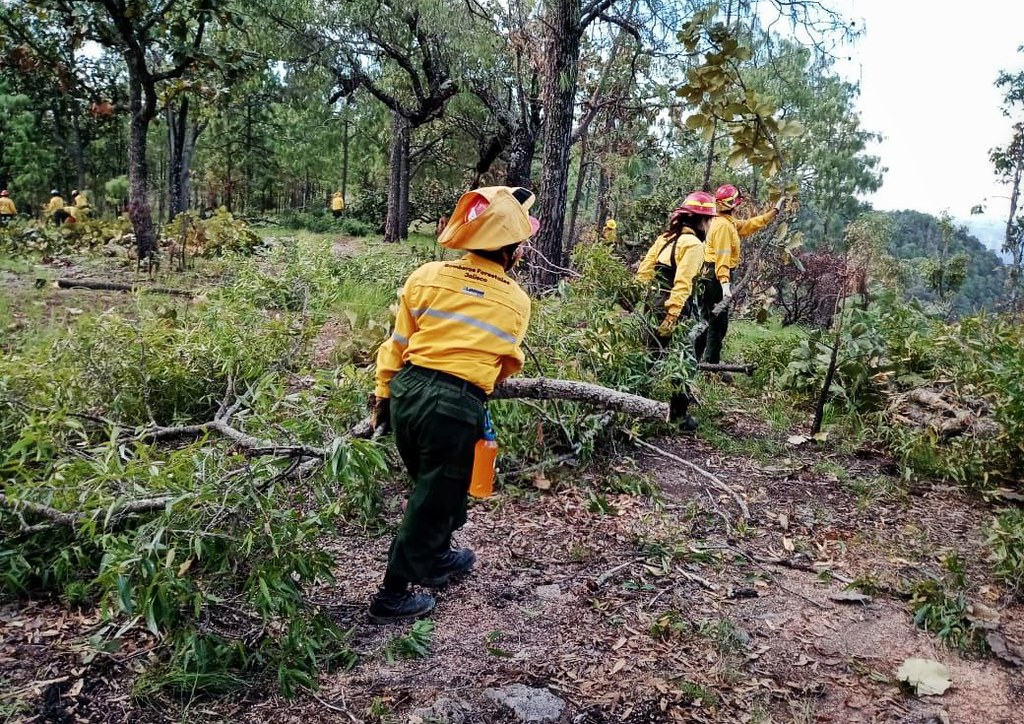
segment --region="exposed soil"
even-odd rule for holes
[[[1024,697],[1021,673],[991,658],[963,657],[914,625],[906,600],[878,593],[866,604],[830,600],[858,575],[893,582],[937,573],[940,554],[956,549],[967,562],[973,597],[999,610],[1006,633],[1019,636],[1024,609],[1005,600],[986,578],[979,545],[986,511],[954,490],[933,488],[866,501],[844,485],[811,471],[817,451],[801,451],[782,466],[767,467],[745,457],[724,458],[697,438],[661,440],[664,449],[700,465],[741,491],[751,510],[749,526],[728,535],[724,521],[737,522],[733,499],[704,485],[702,478],[658,455],[638,458],[660,483],[662,500],[613,492],[598,493],[564,473],[549,492],[508,489],[474,508],[456,543],[473,546],[481,560],[467,579],[439,592],[431,656],[424,659],[388,661],[383,648],[409,625],[373,626],[364,611],[382,573],[388,541],[350,530],[329,543],[341,562],[337,584],[312,593],[352,634],[351,644],[362,659],[352,671],[322,674],[319,694],[288,701],[256,691],[224,701],[134,703],[128,695],[135,661],[145,654],[147,643],[82,665],[83,640],[100,621],[96,612],[68,612],[55,602],[5,608],[0,623],[0,677],[37,721],[416,721],[408,714],[443,697],[464,701],[470,722],[514,721],[482,695],[483,688],[517,682],[546,687],[566,700],[564,722],[760,721],[849,722],[1017,722]],[[899,687],[894,674],[905,657],[938,659],[950,668],[953,687],[941,697],[918,697]],[[843,460],[854,475],[874,479],[885,460]],[[393,519],[397,520],[401,490],[394,484]]]

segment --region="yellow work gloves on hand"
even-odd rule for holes
[[[389,399],[378,397],[372,394],[369,397],[368,404],[370,415],[371,428],[376,432],[380,427],[380,434],[386,434],[390,432],[391,428]]]
[[[662,338],[667,338],[671,336],[678,323],[678,314],[668,313],[657,330],[657,335]]]

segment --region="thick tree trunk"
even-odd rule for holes
[[[532,164],[536,151],[536,136],[533,129],[523,126],[518,126],[512,134],[508,151],[508,163],[505,183],[509,186],[530,188],[532,183]]]
[[[168,139],[169,172],[168,187],[168,221],[172,220],[187,208],[187,171],[183,170],[183,158],[185,154],[186,134],[188,119],[188,98],[183,98],[176,110],[173,103],[168,103],[166,108]]]
[[[389,163],[389,177],[387,211],[383,241],[390,243],[405,239],[408,233],[409,195],[409,155],[411,127],[408,119],[397,113],[392,113],[392,133]]]
[[[147,135],[150,118],[144,98],[143,80],[133,68],[133,63],[129,61],[129,103],[130,113],[129,162],[129,202],[128,213],[135,232],[138,255],[138,261],[151,260],[156,251],[156,234],[152,218],[148,197]]]
[[[579,0],[551,0],[545,18],[548,36],[545,45],[542,95],[546,112],[543,133],[542,177],[539,216],[543,224],[534,244],[536,250],[551,263],[558,264],[563,258],[564,219],[567,205],[569,158],[574,116],[574,104],[577,87],[580,38],[581,9]],[[550,288],[557,283],[561,275],[547,264],[533,266],[531,282],[538,288]]]

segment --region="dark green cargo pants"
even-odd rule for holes
[[[413,480],[413,486],[400,527],[391,547],[387,574],[417,584],[430,574],[433,560],[449,548],[452,533],[466,522],[468,490],[472,472],[475,444],[480,439],[484,422],[484,396],[481,390],[452,376],[407,364],[390,382],[390,414],[399,452]]]
[[[729,312],[728,308],[718,315],[713,314],[713,309],[723,298],[723,291],[721,283],[713,277],[701,279],[697,288],[698,296],[697,306],[699,310],[700,318],[708,322],[708,327],[695,341],[695,355],[698,362],[704,361],[714,364],[720,363],[723,343],[728,330],[729,318]]]

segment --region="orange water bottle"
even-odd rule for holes
[[[474,498],[489,498],[493,493],[493,486],[495,474],[495,466],[498,449],[496,434],[491,421],[489,411],[485,411],[485,418],[483,436],[475,445],[474,454],[474,461],[469,492]]]

